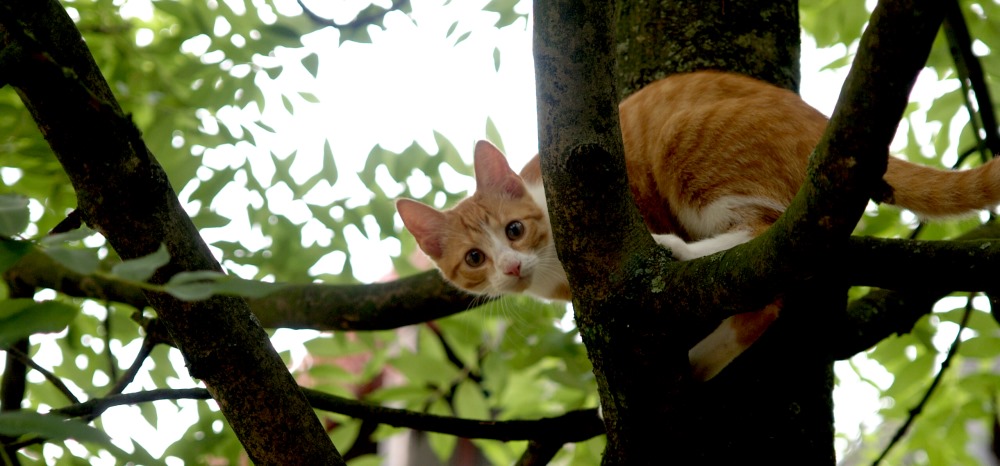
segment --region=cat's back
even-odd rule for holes
[[[790,201],[804,178],[808,157],[826,128],[826,118],[792,92],[742,75],[712,71],[701,71],[676,75],[651,83],[622,102],[620,106],[620,117],[630,181],[636,200],[653,232],[684,232],[677,219],[683,209],[699,209],[726,196],[767,198],[784,205]]]

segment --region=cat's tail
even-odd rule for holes
[[[1000,205],[1000,162],[996,157],[985,164],[971,169],[958,171],[942,170],[909,162],[891,156],[884,179],[893,190],[881,201],[908,209],[924,218],[942,218],[966,215],[976,211]]]
[[[693,378],[698,381],[707,381],[714,377],[755,342],[778,317],[782,304],[780,299],[758,311],[738,314],[726,319],[710,334],[690,349],[688,355],[692,370]]]

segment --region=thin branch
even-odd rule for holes
[[[104,302],[105,316],[101,323],[103,332],[104,341],[104,345],[107,350],[106,352],[109,375],[112,380],[118,379],[118,363],[116,357],[110,349],[110,343],[112,339],[112,319],[113,309],[110,302]]]
[[[973,296],[970,295],[967,302],[960,324],[958,332],[938,372],[922,398],[917,405],[910,410],[909,415],[904,423],[898,430],[878,458],[874,461],[873,466],[878,466],[886,457],[890,451],[903,437],[916,418],[921,413],[944,376],[959,348],[961,341],[961,337],[962,331],[966,328],[973,309],[972,302]]]
[[[40,373],[51,383],[72,403],[79,403],[80,401],[64,383],[56,376],[51,372],[37,364],[25,353],[13,347],[0,348],[8,353],[24,364]]]
[[[128,385],[132,382],[145,361],[149,356],[157,344],[157,340],[148,336],[144,340],[133,362],[125,373],[118,379],[113,387],[108,391],[108,395],[114,395],[121,394]]]
[[[972,40],[958,0],[944,0],[945,16],[943,26],[962,86],[963,98],[968,99],[968,87],[975,93],[978,110],[974,110],[971,106],[967,104],[976,139],[980,142],[979,147],[985,162],[1000,152],[1000,132],[992,101],[979,58],[972,52]],[[985,138],[981,137],[977,129],[980,122],[985,130]]]
[[[207,389],[201,388],[189,388],[187,389],[157,389],[124,394],[111,395],[101,398],[95,398],[82,403],[78,402],[68,406],[51,410],[51,412],[70,417],[81,417],[91,419],[97,418],[107,410],[113,407],[163,400],[192,399],[204,400],[212,398]]]
[[[420,413],[401,409],[383,407],[375,404],[336,396],[306,388],[301,388],[304,394],[314,408],[389,425],[417,430],[441,433],[466,438],[478,438],[504,441],[527,440],[544,440],[550,443],[579,442],[604,433],[603,424],[593,409],[571,411],[560,416],[530,420],[497,421],[464,419]],[[95,418],[111,407],[168,399],[206,399],[211,398],[207,390],[200,388],[185,389],[160,389],[109,396],[52,410],[65,416]]]
[[[334,412],[361,419],[368,419],[392,426],[453,435],[465,438],[478,438],[505,441],[541,439],[558,440],[564,442],[576,442],[585,440],[604,433],[603,423],[597,415],[597,409],[575,410],[559,416],[532,420],[493,421],[464,419],[419,413],[401,409],[391,408],[360,401],[348,399],[306,388],[301,388],[314,408]]]
[[[0,411],[15,411],[20,409],[26,392],[27,365],[9,352],[5,357],[6,361],[0,383]],[[9,298],[31,298],[35,293],[34,287],[19,280],[6,280]],[[26,337],[19,341],[13,342],[11,346],[23,354],[29,352],[29,342]]]

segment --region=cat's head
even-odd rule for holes
[[[410,199],[398,199],[396,206],[405,226],[415,237],[419,246],[435,263],[446,279],[458,287],[473,293],[492,296],[525,292],[550,299],[570,299],[565,275],[556,255],[544,199],[539,192],[533,194],[530,190],[540,190],[542,186],[529,186],[510,167],[504,155],[488,141],[478,141],[474,156],[476,192],[451,209],[442,211]]]

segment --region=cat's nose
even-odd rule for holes
[[[520,277],[520,269],[521,265],[520,262],[514,262],[506,265],[504,269],[504,273],[511,276]]]

